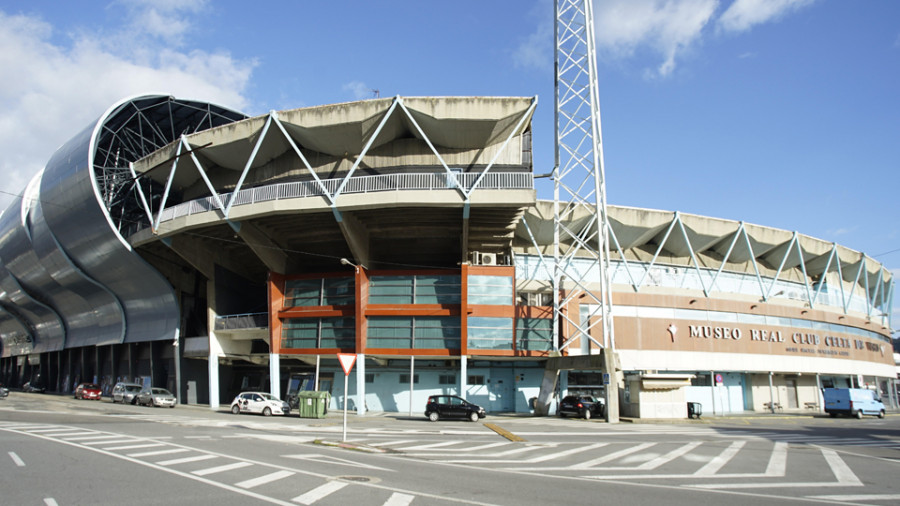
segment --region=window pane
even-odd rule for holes
[[[512,318],[476,317],[469,317],[467,321],[468,323],[468,343],[470,348],[479,349],[493,349],[497,350],[501,349],[512,350]]]
[[[521,350],[534,350],[547,351],[552,349],[552,319],[525,318],[517,319],[517,348]]]
[[[470,275],[468,278],[468,303],[473,304],[502,305],[512,305],[513,301],[512,278],[505,276],[496,276]]]
[[[301,280],[287,280],[285,283],[285,307],[320,306],[321,279],[303,279]]]
[[[355,300],[355,280],[352,278],[326,278],[324,281],[324,296],[323,305],[337,306],[342,305],[352,305]]]

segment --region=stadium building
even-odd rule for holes
[[[879,390],[888,406],[897,406],[890,319],[894,284],[890,271],[863,253],[798,233],[729,220],[648,209],[608,206],[613,337],[592,321],[594,296],[569,300],[554,313],[554,251],[577,246],[553,233],[556,202],[537,199],[530,138],[536,97],[397,97],[282,111],[252,118],[213,104],[161,96],[142,96],[121,101],[60,148],[0,218],[0,381],[14,387],[30,384],[67,394],[81,381],[99,382],[107,393],[118,380],[170,388],[182,403],[221,406],[242,390],[265,390],[284,398],[310,389],[330,391],[332,409],[421,413],[429,394],[458,394],[494,412],[544,412],[538,399],[547,396],[551,414],[560,396],[578,391],[598,395],[614,383],[622,416],[662,418],[687,417],[687,403],[700,402],[707,413],[821,410],[821,387],[861,385]],[[584,271],[588,292],[601,290],[595,261],[575,255],[567,268]],[[581,205],[560,224],[572,230],[589,229],[594,209]],[[338,352],[358,356],[345,393]],[[572,291],[572,280],[561,280],[559,292]]]

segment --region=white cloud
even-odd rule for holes
[[[610,0],[595,3],[595,27],[597,48],[602,57],[616,59],[630,58],[638,49],[647,48],[664,59],[653,72],[660,77],[666,77],[674,71],[677,57],[700,40],[703,28],[707,25],[718,7],[718,0]]]
[[[376,94],[379,94],[378,90],[372,89],[363,82],[359,81],[353,81],[342,86],[342,89],[351,93],[355,100],[359,100],[375,98]]]
[[[554,10],[549,0],[539,0],[533,7],[529,15],[533,19],[537,19],[537,27],[536,31],[527,36],[512,52],[512,61],[515,66],[521,68],[533,68],[543,71],[547,69],[552,69],[554,59],[553,52],[555,48],[553,29],[554,18],[550,15]]]
[[[779,20],[784,16],[812,4],[815,0],[735,0],[718,19],[718,27],[724,31],[739,32],[750,30],[753,26]]]
[[[190,11],[159,8],[150,16],[165,24],[165,14],[179,18],[168,32],[161,33],[159,23],[149,27],[149,31],[140,32],[141,23],[123,23],[121,31],[103,34],[76,29],[65,45],[54,42],[54,27],[38,17],[0,13],[0,66],[7,77],[0,81],[0,151],[0,209],[5,209],[11,199],[8,194],[20,194],[30,178],[43,167],[56,148],[94,120],[115,102],[128,96],[154,92],[208,101],[241,110],[248,106],[244,92],[256,62],[236,60],[226,53],[213,53],[197,50],[180,50],[168,43],[169,37],[180,37],[188,28]],[[143,10],[131,12],[135,19],[147,19]],[[197,9],[201,4],[188,4]],[[172,3],[162,2],[164,8]]]

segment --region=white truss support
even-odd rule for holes
[[[832,242],[832,248],[827,262],[825,267],[823,271],[822,277],[816,290],[811,303],[811,308],[818,299],[820,293],[823,288],[826,284],[827,280],[827,276],[831,266],[832,261],[836,258],[837,252],[836,244]]]
[[[297,145],[292,137],[288,133],[276,114],[272,118],[274,123],[279,129],[295,153],[313,177],[322,193],[329,201],[330,205],[334,206],[334,200],[322,181],[307,159]]]
[[[218,207],[224,214],[225,207],[219,195],[211,183],[204,169],[197,158],[193,150],[189,154],[191,159],[198,171],[198,172],[205,184]],[[189,146],[186,136],[182,135],[182,138],[185,145]]]
[[[143,210],[144,210],[148,220],[148,222],[152,228],[153,224],[152,212],[148,202],[140,186],[139,179],[134,168],[133,162],[129,162],[128,165],[129,170],[132,176],[132,180],[136,186],[136,189],[140,199]]]
[[[866,313],[869,317],[872,313],[872,301],[870,297],[870,293],[869,278],[866,266],[867,257],[863,254],[863,264],[864,268],[862,271],[864,274],[863,278],[865,283],[864,286],[864,296],[866,300]]]
[[[529,107],[518,121],[516,125],[507,137],[500,149],[496,152],[491,160],[473,184],[471,188],[464,190],[466,196],[466,200],[469,200],[470,195],[476,190],[480,183],[495,163],[498,157],[505,152],[512,138],[515,137],[526,121],[531,116],[537,105],[537,96],[534,96]]]
[[[848,313],[849,298],[852,297],[852,289],[851,294],[847,295],[844,289],[843,271],[841,262],[839,256],[836,265],[838,276],[838,283],[840,287],[841,298],[844,314]]]
[[[709,298],[709,291],[703,279],[703,275],[700,269],[700,265],[696,257],[693,246],[691,244],[679,212],[676,212],[675,218],[678,224],[684,240],[688,247],[690,254],[691,260],[693,263],[703,290],[705,296]]]
[[[652,258],[650,263],[645,268],[644,273],[638,285],[638,291],[643,285],[644,281],[647,277],[654,266],[655,262],[667,241],[669,236],[671,232],[674,228],[676,224],[676,220],[673,219],[666,231],[662,240],[656,250]],[[677,212],[676,217],[677,219]]]
[[[742,221],[740,227],[742,231],[746,246],[750,252],[751,264],[753,265],[755,274],[759,285],[762,301],[765,301],[766,292],[764,287],[764,283],[758,267],[755,253],[752,248],[752,244],[750,242],[749,237]]]
[[[258,138],[254,146],[235,187],[231,193],[227,206],[224,211],[224,216],[226,220],[229,218],[231,208],[236,200],[248,173],[268,132],[270,126],[273,120],[277,116],[275,111],[270,111]]]
[[[394,98],[393,102],[366,143],[363,149],[357,157],[355,162],[342,181],[340,185],[333,195],[332,201],[332,205],[336,210],[336,201],[342,192],[347,183],[352,177],[361,162],[368,152],[377,137],[387,122],[394,112],[400,100],[400,96]]]
[[[631,282],[633,288],[637,293],[638,288],[630,266],[629,265],[624,252],[613,230],[607,221],[607,229],[608,235],[612,240],[615,245],[616,249],[620,256],[621,262],[624,265],[625,271]]]
[[[167,201],[176,172],[179,159],[180,159],[182,147],[186,145],[184,136],[179,139],[176,149],[176,155],[173,161],[172,168],[167,179],[159,210],[156,219],[153,223],[153,229],[154,231],[158,230],[159,224],[161,219],[162,213],[165,208]]]
[[[894,290],[895,284],[893,280],[889,285],[888,291],[887,302],[884,307],[888,308],[888,309],[893,307]],[[886,325],[888,328],[892,328],[892,315],[890,311],[884,311],[885,316],[882,320],[884,323],[886,320]]]
[[[735,231],[734,236],[730,244],[728,249],[721,262],[721,264],[715,275],[714,275],[711,283],[710,290],[714,290],[716,287],[716,282],[718,277],[723,270],[732,252],[734,247],[737,243],[740,233],[743,229],[743,222],[740,222],[739,227]]]
[[[803,277],[807,301],[812,310],[813,304],[813,299],[811,294],[811,290],[809,282],[809,278],[805,264],[805,259],[803,258],[803,254],[802,249],[800,245],[799,238],[797,232],[794,233],[796,239],[795,244],[797,253]]]
[[[774,277],[763,297],[767,301],[774,287],[778,280],[791,251],[794,247],[797,240],[797,235],[795,231],[789,243],[787,248]]]
[[[401,108],[416,130],[421,136],[438,160],[444,169],[448,179],[461,194],[465,200],[468,200],[468,195],[462,187],[458,179],[433,144],[428,136],[423,130],[407,108],[403,100],[398,97],[398,103]]]
[[[853,283],[849,294],[845,303],[845,314],[849,309],[849,305],[852,299],[854,293],[859,283],[860,276],[865,268],[865,256],[863,256],[860,261],[856,276]]]
[[[528,224],[527,217],[523,216],[522,221],[538,256],[538,260],[539,266],[544,268],[546,274],[548,279],[552,279],[552,270],[541,251],[541,249]],[[535,279],[533,275],[527,281],[531,281]]]

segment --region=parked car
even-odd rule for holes
[[[113,387],[112,394],[113,403],[118,402],[134,404],[136,403],[136,397],[143,389],[141,385],[132,383],[119,382]]]
[[[231,411],[233,414],[246,413],[254,413],[261,414],[265,416],[278,415],[290,415],[290,407],[288,403],[268,393],[260,392],[242,392],[236,396],[231,404]]]
[[[824,405],[825,410],[831,417],[835,417],[839,414],[844,414],[861,418],[864,414],[877,416],[882,419],[885,415],[885,407],[875,391],[866,389],[850,388],[825,388],[823,391]]]
[[[101,389],[100,385],[92,383],[80,383],[76,388],[74,394],[74,399],[80,399],[101,400]]]
[[[577,396],[571,395],[563,398],[559,405],[558,412],[559,416],[564,417],[569,415],[581,417],[585,419],[589,419],[593,417],[603,417],[605,406],[602,401],[594,398],[588,395],[581,395]]]
[[[425,410],[425,415],[429,420],[434,422],[442,418],[465,418],[473,422],[477,422],[480,418],[485,418],[486,414],[484,408],[453,395],[433,395],[428,398]]]
[[[168,389],[152,387],[154,388],[145,389],[136,395],[135,400],[136,404],[149,406],[174,408],[176,403],[176,398]]]
[[[7,387],[6,387],[2,384],[0,384],[0,398],[4,398],[9,396],[9,391]]]

